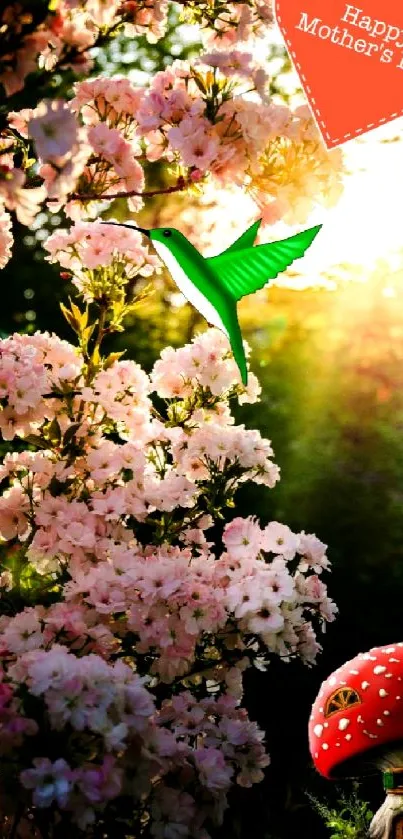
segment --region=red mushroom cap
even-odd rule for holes
[[[403,642],[374,649],[359,655],[336,670],[322,685],[313,707],[309,722],[309,738],[310,750],[317,770],[328,779],[344,775],[342,763],[360,756],[372,749],[403,739]]]

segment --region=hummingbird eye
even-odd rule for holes
[[[166,237],[171,237],[172,234],[170,230],[166,229],[165,231],[164,229],[163,235]]]

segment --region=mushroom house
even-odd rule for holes
[[[309,722],[309,741],[311,754],[316,768],[327,779],[355,778],[378,771],[382,771],[386,799],[372,820],[369,836],[373,839],[403,839],[403,641],[361,653],[338,669],[323,683],[313,706]]]

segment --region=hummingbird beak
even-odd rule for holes
[[[129,224],[105,221],[102,222],[102,224],[109,224],[111,225],[124,227],[129,229],[138,231],[144,235],[148,237],[150,237],[150,230],[149,230],[142,228]]]

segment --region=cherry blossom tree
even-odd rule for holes
[[[135,362],[101,354],[106,333],[122,328],[128,288],[136,270],[140,276],[157,266],[138,235],[107,224],[80,222],[68,233],[55,233],[47,244],[50,254],[73,272],[82,306],[72,301],[65,314],[77,337],[77,347],[48,334],[16,335],[1,341],[2,437],[11,444],[0,468],[3,492],[0,502],[0,534],[10,547],[3,562],[1,577],[3,616],[0,620],[1,674],[1,748],[5,779],[3,793],[4,830],[21,819],[22,835],[56,835],[72,826],[89,835],[112,835],[118,817],[124,834],[209,836],[209,826],[221,823],[232,783],[248,786],[261,780],[268,761],[261,732],[242,707],[242,673],[252,665],[264,668],[274,654],[312,664],[320,648],[315,632],[336,613],[319,575],[328,567],[325,545],[312,535],[292,533],[286,525],[273,522],[263,529],[254,518],[225,520],[225,508],[233,508],[237,486],[248,480],[272,488],[280,477],[269,441],[233,421],[229,402],[256,402],[260,389],[253,373],[244,389],[225,337],[217,329],[206,332],[181,349],[165,348],[149,378]],[[208,539],[212,526],[221,529],[221,544]]]
[[[235,187],[248,194],[265,225],[281,219],[291,223],[304,223],[313,207],[335,203],[341,191],[342,160],[340,150],[326,151],[306,106],[295,109],[270,99],[268,74],[255,58],[254,44],[272,22],[268,2],[229,3],[216,0],[204,3],[182,3],[184,11],[200,24],[206,49],[193,63],[178,61],[153,76],[147,85],[139,86],[122,77],[100,77],[76,83],[73,99],[44,99],[32,107],[8,111],[0,141],[2,164],[0,173],[1,237],[0,263],[4,266],[9,258],[12,240],[8,212],[13,211],[20,223],[29,225],[44,202],[50,211],[63,211],[72,220],[95,218],[115,197],[125,198],[130,212],[139,213],[149,197],[185,192],[194,195],[211,186],[220,191]],[[35,15],[19,13],[11,4],[2,13],[6,53],[0,65],[0,80],[12,106],[13,95],[22,88],[30,72],[62,70],[68,66],[87,76],[91,66],[90,48],[122,30],[133,39],[142,30],[153,40],[162,37],[169,3],[162,0],[140,2],[82,3],[75,0],[63,0],[36,25]],[[168,169],[168,186],[150,189],[155,167],[163,165]]]

